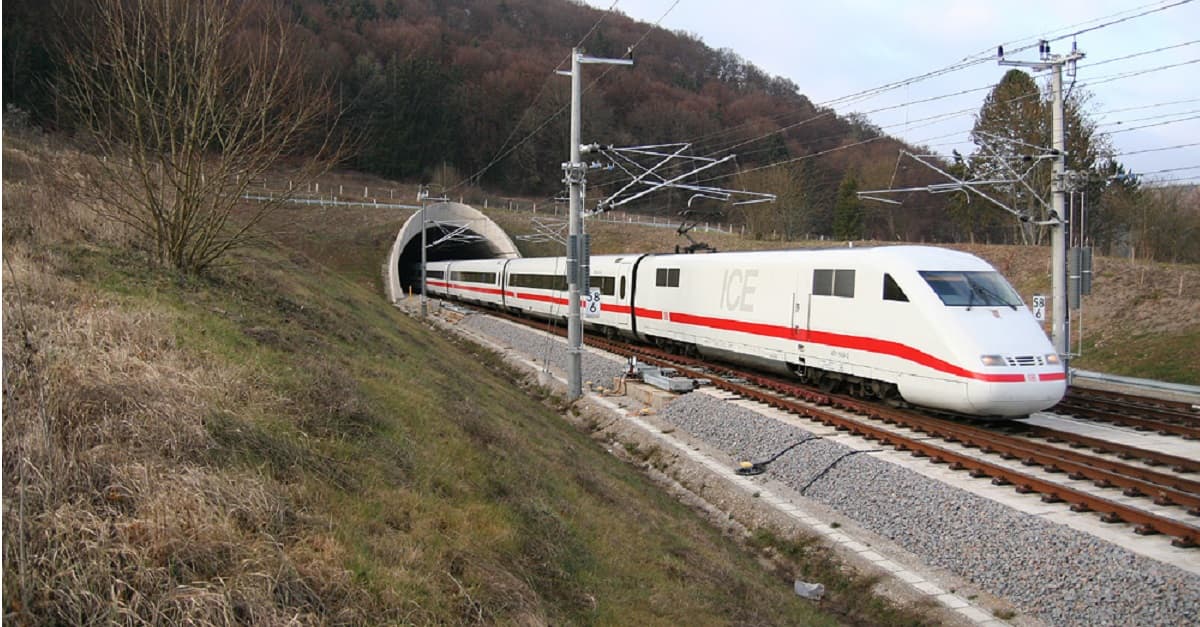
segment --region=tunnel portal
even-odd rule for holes
[[[463,203],[444,202],[428,205],[424,211],[425,238],[427,243],[426,261],[437,261],[451,259],[514,258],[520,256],[515,245],[505,232],[489,218],[477,210]],[[403,225],[391,250],[387,265],[387,279],[389,296],[394,303],[409,293],[420,293],[421,232],[422,212],[417,210]]]

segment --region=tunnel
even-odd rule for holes
[[[425,225],[426,261],[486,258],[514,258],[520,256],[515,245],[505,232],[490,219],[477,210],[465,204],[452,202],[442,202],[426,206],[423,221],[421,211],[416,212],[403,224],[389,255],[386,270],[389,297],[394,303],[411,292],[415,294],[420,292],[421,225]]]

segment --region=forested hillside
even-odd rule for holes
[[[862,119],[847,119],[814,105],[791,80],[769,76],[730,50],[713,50],[692,34],[671,32],[565,0],[294,0],[288,3],[294,19],[306,32],[307,50],[301,61],[314,77],[329,77],[345,112],[340,126],[358,142],[347,167],[396,179],[428,178],[448,165],[453,177],[506,193],[548,198],[561,192],[562,164],[567,155],[569,79],[554,74],[555,69],[569,69],[568,51],[582,40],[588,55],[623,57],[632,46],[635,66],[606,72],[610,66],[589,66],[585,79],[583,135],[586,141],[621,146],[693,141],[693,154],[711,156],[737,155],[736,164],[708,172],[721,185],[776,186],[768,175],[736,180],[736,171],[813,154],[792,164],[787,173],[794,190],[792,202],[804,204],[801,220],[765,220],[762,229],[784,231],[783,235],[831,234],[832,207],[838,186],[847,174],[884,186],[892,175],[899,146]],[[50,6],[26,5],[5,13],[5,54],[19,62],[5,69],[5,101],[28,111],[38,123],[70,128],[70,115],[58,108],[47,85],[58,68],[51,39],[73,26]],[[942,199],[929,199],[867,224],[889,230],[880,237],[917,237],[935,227]],[[681,208],[686,198],[661,196],[642,208],[671,213]],[[928,172],[901,170],[896,184],[914,184],[930,178]],[[604,192],[605,176],[592,176],[592,195]],[[77,4],[77,0],[58,0],[57,5]]]
[[[1034,219],[1022,225],[1010,214],[969,193],[931,194],[923,191],[889,196],[900,205],[855,201],[854,190],[918,187],[947,180],[923,165],[900,159],[900,149],[919,151],[881,133],[863,115],[840,116],[805,97],[803,85],[767,74],[729,49],[712,49],[695,35],[670,31],[568,0],[249,0],[250,6],[282,6],[303,45],[291,55],[315,84],[330,88],[339,106],[338,133],[353,142],[344,165],[355,170],[409,182],[434,180],[450,188],[477,186],[499,193],[548,200],[562,194],[562,162],[567,159],[569,80],[554,73],[569,68],[569,51],[576,45],[595,57],[634,57],[634,67],[586,66],[582,140],[620,147],[691,141],[693,156],[737,158],[688,181],[777,194],[778,202],[745,208],[707,203],[713,219],[744,224],[753,236],[789,239],[819,237],[937,242],[1045,243],[1046,229],[1032,226],[1049,210],[1018,185],[986,187],[986,192]],[[1086,233],[1073,239],[1096,246],[1100,253],[1187,262],[1200,259],[1200,253],[1183,244],[1200,231],[1194,193],[1176,189],[1143,190],[1109,154],[1107,143],[1086,116],[1084,95],[1076,91],[1068,103],[1068,168],[1082,174],[1076,205],[1087,204]],[[72,131],[76,113],[54,96],[63,81],[64,51],[73,51],[90,27],[85,15],[94,0],[7,3],[4,22],[4,99],[44,127]],[[972,136],[983,153],[942,161],[939,167],[965,179],[993,179],[998,166],[989,155],[1020,157],[1017,146],[1050,144],[1047,93],[1025,72],[1013,69],[983,102]],[[630,208],[668,216],[685,209],[690,194],[665,193],[649,196]],[[620,173],[596,172],[589,176],[589,199],[602,197],[630,179]],[[1031,177],[1036,190],[1049,189],[1049,162]],[[261,25],[250,21],[239,36],[245,40],[265,37]]]

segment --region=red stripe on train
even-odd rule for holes
[[[804,342],[812,342],[824,345],[857,350],[896,357],[942,372],[963,378],[996,383],[1025,382],[1024,374],[994,374],[975,372],[950,363],[907,345],[896,342],[867,337],[798,329],[783,326],[673,312],[668,316],[656,311],[659,319],[666,319],[670,322]],[[1038,376],[1041,381],[1065,379],[1064,373],[1046,373]]]

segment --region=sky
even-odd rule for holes
[[[995,50],[1003,43],[1008,60],[1037,61],[1039,38],[1051,39],[1051,54],[1067,55],[1074,45],[1086,55],[1078,61],[1073,88],[1091,95],[1085,110],[1111,142],[1116,159],[1148,181],[1200,183],[1200,2],[1193,0],[1007,0],[1000,2],[973,0],[838,0],[830,3],[798,0],[614,0],[586,0],[592,7],[616,10],[634,19],[694,35],[713,48],[728,48],[769,74],[789,78],[814,104],[832,106],[839,114],[862,113],[888,134],[947,156],[954,148],[965,155],[975,151],[968,134],[990,88],[1011,68],[998,65]],[[969,60],[979,60],[967,67],[917,81],[867,97],[848,100],[850,96],[954,66]]]

